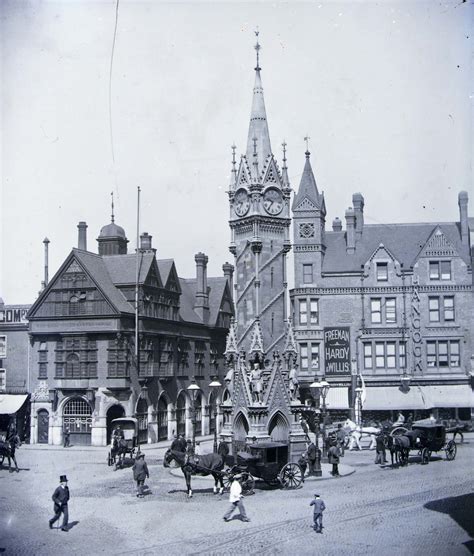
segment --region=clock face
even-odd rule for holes
[[[239,190],[236,194],[234,198],[234,207],[235,213],[239,216],[244,216],[248,211],[250,207],[250,200],[248,195],[245,190]]]
[[[268,214],[277,215],[282,211],[283,207],[283,200],[281,192],[275,189],[269,189],[264,193],[263,200],[263,205]]]

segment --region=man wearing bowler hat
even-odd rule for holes
[[[66,475],[60,475],[60,484],[53,493],[52,498],[54,505],[54,510],[55,516],[49,520],[49,528],[52,529],[55,522],[60,519],[61,513],[63,514],[63,522],[61,527],[61,531],[68,532],[68,503],[70,496],[69,489],[67,485],[68,481]]]

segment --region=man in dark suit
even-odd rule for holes
[[[179,436],[178,440],[179,442],[179,451],[183,452],[185,453],[187,449],[187,443],[183,434],[181,433]]]
[[[310,442],[307,448],[307,455],[309,466],[309,475],[313,475],[315,471],[315,465],[317,457],[317,449],[314,443]]]
[[[52,529],[55,522],[60,519],[61,513],[63,514],[63,522],[61,527],[61,531],[68,532],[68,503],[70,496],[69,489],[67,485],[68,480],[66,476],[62,475],[60,478],[60,485],[57,487],[52,496],[52,499],[54,503],[54,508],[55,516],[49,520],[49,528]]]

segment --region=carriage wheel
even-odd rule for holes
[[[431,451],[427,448],[423,448],[422,452],[421,453],[421,460],[422,464],[428,464],[430,459],[431,453]]]
[[[406,434],[408,431],[409,430],[405,427],[399,426],[390,431],[390,436],[394,437],[395,436],[400,436]]]
[[[225,472],[222,474],[223,486],[224,484],[224,489],[226,492],[230,490],[230,488],[232,480],[232,476],[229,472]]]
[[[303,479],[303,474],[301,469],[299,465],[295,463],[287,463],[282,469],[279,475],[279,479],[284,489],[294,489],[298,488],[301,484]]]
[[[446,456],[447,461],[451,461],[455,459],[457,451],[457,447],[455,442],[451,439],[447,444],[445,448]]]
[[[255,480],[253,476],[249,473],[247,472],[243,472],[245,473],[242,473],[243,478],[242,485],[242,492],[244,495],[247,494],[253,494],[255,484]]]

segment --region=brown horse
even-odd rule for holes
[[[16,459],[15,453],[17,447],[21,446],[21,442],[17,434],[4,441],[0,441],[0,456],[2,465],[5,457],[8,459],[9,473],[13,471],[11,467],[11,459],[14,462],[16,471],[19,472],[19,468]]]
[[[221,471],[224,467],[224,461],[223,457],[215,453],[200,455],[197,461],[193,461],[192,457],[188,458],[186,453],[174,450],[168,449],[164,456],[163,463],[164,467],[169,467],[173,459],[181,469],[185,478],[189,497],[192,497],[191,478],[192,475],[199,475],[203,476],[212,475],[215,481],[214,490],[214,494],[222,494],[224,490],[224,485]],[[218,489],[218,482],[221,487]]]

